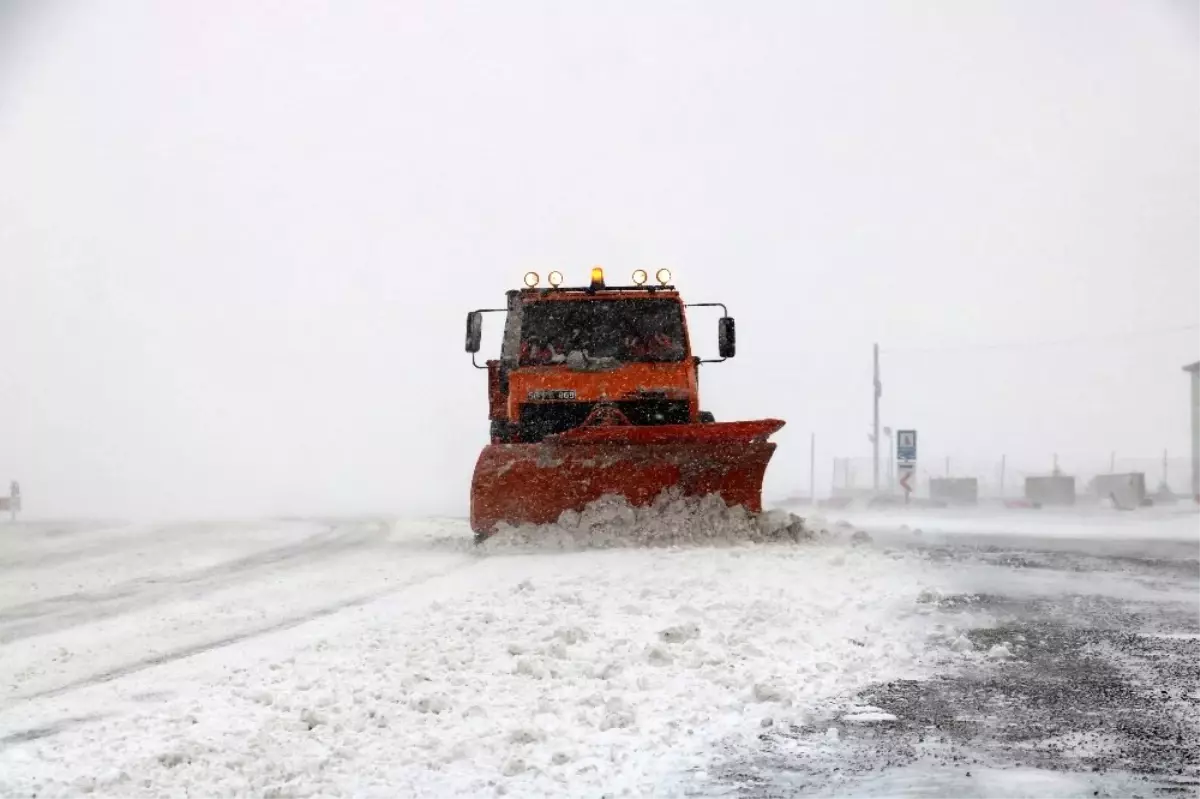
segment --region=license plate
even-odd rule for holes
[[[566,389],[532,390],[528,395],[528,399],[532,401],[551,401],[576,400],[576,390]]]

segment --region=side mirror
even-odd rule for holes
[[[465,347],[465,351],[473,354],[479,352],[481,343],[482,325],[482,314],[478,311],[470,311],[467,316],[467,321]]]
[[[719,334],[718,338],[719,348],[719,354],[721,358],[731,358],[735,356],[736,350],[735,319],[727,316],[719,318]]]

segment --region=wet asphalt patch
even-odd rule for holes
[[[1200,580],[1200,561],[1196,546],[1174,541],[1154,541],[1140,542],[1140,551],[1120,542],[1066,541],[1052,541],[1026,536],[979,536],[970,544],[944,540],[944,536],[923,536],[877,533],[876,537],[884,544],[918,554],[934,563],[965,562],[1009,568],[1054,570],[1074,573],[1111,572],[1162,579]]]
[[[928,680],[901,680],[869,687],[852,702],[867,713],[842,713],[797,726],[766,728],[760,736],[761,750],[755,757],[724,763],[714,771],[719,781],[746,799],[804,796],[1010,796],[1151,797],[1200,796],[1200,613],[1194,603],[1136,602],[1100,595],[1017,597],[995,594],[961,594],[921,598],[949,616],[978,612],[996,623],[966,631],[964,665]],[[1171,582],[1193,583],[1190,564],[1165,563],[1159,574]],[[1126,563],[1108,565],[1115,570],[1129,569]]]

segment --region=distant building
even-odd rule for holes
[[[978,479],[971,477],[961,478],[931,478],[930,483],[930,496],[932,500],[945,503],[949,505],[974,505],[978,503]]]
[[[1191,492],[1194,500],[1200,504],[1200,360],[1183,367],[1184,371],[1189,372],[1191,376]]]
[[[1025,498],[1036,506],[1074,505],[1076,500],[1075,477],[1056,473],[1049,476],[1030,476],[1025,479]]]

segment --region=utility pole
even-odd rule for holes
[[[1184,367],[1184,371],[1189,372],[1191,377],[1191,491],[1194,502],[1200,503],[1200,360]]]
[[[893,431],[891,427],[886,426],[882,429],[887,442],[887,448],[885,456],[886,460],[886,484],[887,492],[890,496],[895,491],[895,471],[896,451],[893,442]]]
[[[816,507],[815,486],[815,432],[812,432],[810,438],[810,504]]]
[[[880,379],[879,346],[876,342],[873,346],[873,368],[874,379],[873,426],[872,438],[873,448],[873,489],[875,493],[879,492],[880,465],[879,461],[880,455],[879,439],[880,433],[880,416],[879,409],[882,386]]]

